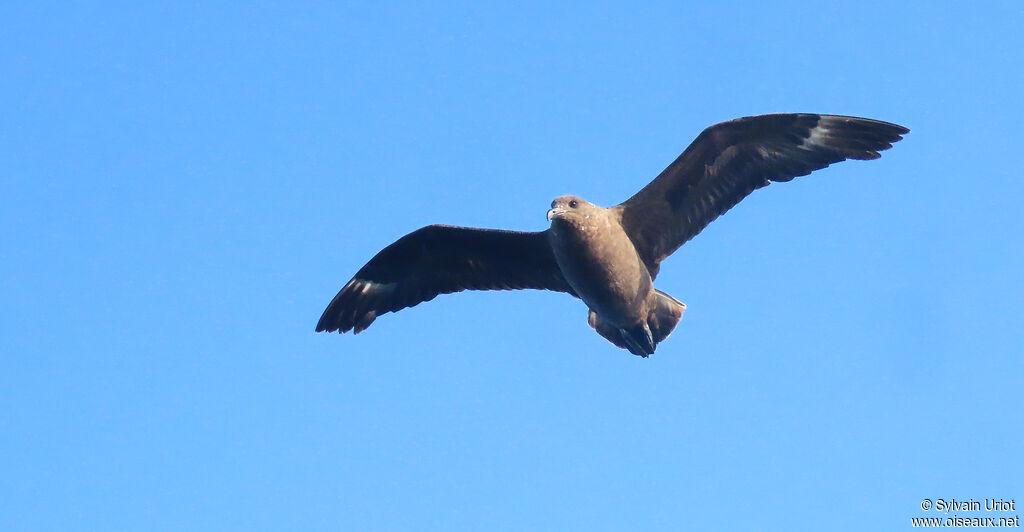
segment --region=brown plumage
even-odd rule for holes
[[[316,331],[361,332],[380,315],[431,300],[439,294],[465,290],[544,289],[568,293],[583,300],[589,307],[588,323],[607,340],[637,355],[648,357],[680,321],[685,305],[652,287],[662,261],[711,222],[756,189],[775,181],[787,181],[846,159],[872,160],[910,131],[902,126],[863,118],[809,114],[777,114],[740,118],[705,129],[689,147],[652,182],[622,204],[604,209],[572,195],[556,198],[547,214],[552,226],[541,232],[517,232],[432,225],[410,233],[377,253],[334,298],[317,323]]]

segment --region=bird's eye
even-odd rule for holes
[[[578,202],[575,200],[571,200],[569,203],[569,207],[574,209],[578,207]]]
[[[550,208],[555,208],[557,202],[555,201],[557,200],[553,200],[551,203]]]

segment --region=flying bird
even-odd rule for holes
[[[892,123],[856,117],[812,114],[771,114],[736,119],[707,127],[681,155],[644,188],[619,205],[604,209],[572,194],[555,198],[546,214],[551,226],[539,233],[433,225],[416,230],[384,248],[356,273],[327,306],[316,327],[316,331],[362,332],[379,316],[434,299],[437,295],[469,290],[543,289],[567,293],[582,300],[589,307],[588,324],[611,343],[641,357],[648,357],[675,328],[687,305],[653,287],[662,261],[753,191],[774,182],[785,182],[847,159],[873,160],[910,130]]]

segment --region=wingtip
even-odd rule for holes
[[[353,329],[353,325],[349,324],[343,322],[341,314],[331,307],[329,307],[319,321],[314,331],[318,333],[322,332],[331,333],[337,332],[343,334]],[[356,334],[363,329],[357,329]]]
[[[315,332],[324,332],[331,333],[337,331],[340,333],[344,333],[344,325],[341,321],[341,314],[339,301],[344,293],[344,288],[331,302],[323,312],[315,328]]]
[[[819,115],[826,123],[831,122],[834,124],[853,124],[878,133],[883,133],[892,137],[891,142],[896,142],[902,139],[902,135],[910,134],[910,129],[902,125],[886,121],[859,117],[839,115]]]
[[[330,333],[335,331],[338,327],[333,327],[328,324],[326,320],[326,312],[318,322],[315,328],[315,333],[325,332]]]
[[[327,333],[332,333],[337,331],[340,332],[344,332],[339,327],[330,325],[323,323],[323,319],[321,319],[321,323],[318,323],[315,329],[316,333],[326,332]]]
[[[355,335],[361,332],[371,325],[380,313],[373,305],[378,302],[380,295],[379,288],[375,289],[375,283],[356,277],[349,281],[339,292],[324,311],[316,327],[316,332],[337,332],[342,334],[352,331]],[[390,287],[386,284],[381,285],[376,286]]]
[[[820,145],[820,147],[834,150],[842,154],[844,158],[858,160],[872,160],[880,158],[882,152],[890,149],[910,131],[907,127],[897,124],[873,119],[839,115],[821,115],[817,125],[812,129],[808,141]]]

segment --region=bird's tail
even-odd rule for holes
[[[671,296],[659,290],[655,290],[658,303],[656,307],[649,313],[647,322],[652,334],[655,344],[659,343],[669,336],[681,319],[686,308],[685,304],[677,300]]]
[[[657,304],[649,313],[646,323],[641,323],[630,329],[621,329],[604,321],[593,311],[589,311],[588,322],[600,335],[619,347],[628,350],[635,355],[646,357],[654,353],[657,344],[668,337],[680,320],[687,305],[656,289]]]

